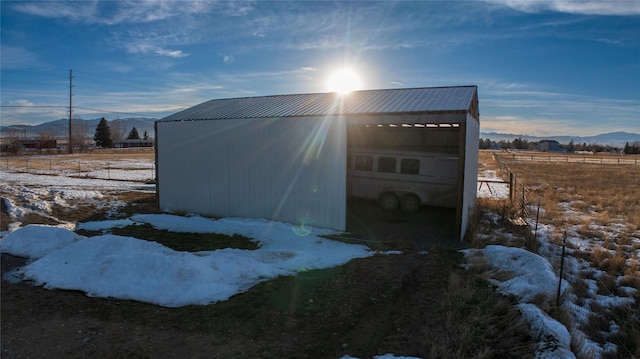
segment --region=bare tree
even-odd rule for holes
[[[118,119],[111,121],[111,122],[109,126],[111,131],[111,137],[112,141],[114,144],[119,141],[123,140],[125,136],[127,133],[127,129],[125,123],[119,119]]]
[[[7,151],[13,154],[18,154],[20,146],[20,141],[23,137],[24,132],[22,129],[14,128],[7,128],[3,129],[4,135],[2,138],[2,149]]]
[[[38,152],[42,154],[42,149],[45,148],[50,153],[52,149],[51,145],[55,138],[54,134],[50,132],[43,132],[38,135]]]
[[[73,124],[73,132],[72,130],[73,136],[72,141],[74,148],[82,152],[87,149],[87,140],[89,131],[88,122],[81,119],[74,119]]]

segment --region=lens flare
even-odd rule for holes
[[[342,69],[332,74],[327,83],[327,87],[330,92],[335,92],[342,95],[360,89],[362,84],[358,75],[356,72],[350,69]]]

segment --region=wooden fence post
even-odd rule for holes
[[[509,197],[511,201],[514,201],[515,197],[515,178],[512,172],[509,172]]]
[[[522,187],[522,195],[521,212],[521,216],[524,220],[525,216],[526,198],[525,195],[525,186],[523,182]]]

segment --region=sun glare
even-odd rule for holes
[[[335,92],[339,94],[346,94],[352,91],[359,90],[361,86],[361,82],[359,77],[357,73],[352,70],[348,69],[343,69],[336,72],[328,79],[327,84],[328,90],[331,92]]]

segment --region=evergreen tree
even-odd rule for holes
[[[149,136],[147,131],[145,129],[143,136],[143,140],[147,141],[149,140]]]
[[[486,139],[480,138],[479,143],[479,149],[490,149],[491,147],[491,141],[490,139]]]
[[[94,139],[96,146],[104,148],[108,148],[113,147],[113,143],[111,137],[111,133],[109,125],[106,119],[103,117],[100,121],[97,127],[94,135]]]
[[[136,128],[137,127],[133,127],[131,131],[129,133],[127,137],[127,139],[132,139],[139,140],[140,138],[139,134]]]
[[[623,152],[626,154],[636,154],[640,153],[640,149],[635,144],[631,145],[630,146],[629,142],[626,142]]]

